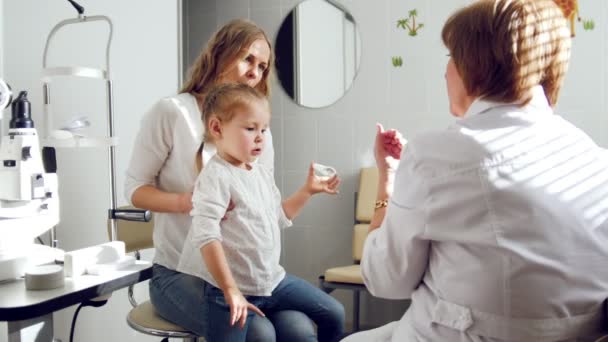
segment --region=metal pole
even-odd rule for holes
[[[112,82],[109,78],[107,81],[108,105],[108,135],[111,141],[108,149],[109,153],[108,158],[109,162],[110,182],[110,210],[116,209],[116,198],[115,169],[115,147],[112,140],[114,136],[113,103],[113,89]],[[117,240],[117,224],[114,218],[109,217],[111,228],[111,241]]]

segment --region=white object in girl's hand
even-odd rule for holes
[[[313,169],[316,176],[323,178],[330,178],[337,174],[336,170],[333,167],[327,166],[321,164],[313,163]]]

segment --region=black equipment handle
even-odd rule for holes
[[[109,209],[109,217],[112,219],[118,219],[127,221],[148,222],[150,221],[152,216],[150,210],[138,209]]]

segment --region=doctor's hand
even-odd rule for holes
[[[304,186],[307,192],[311,195],[313,195],[321,192],[334,195],[338,193],[338,188],[340,184],[341,180],[336,173],[331,177],[320,177],[315,175],[314,168],[314,163],[312,161],[309,167],[307,178]]]
[[[374,153],[377,166],[380,172],[394,172],[398,165],[402,150],[403,150],[405,140],[402,136],[401,133],[393,129],[385,131],[381,124],[376,123],[377,130],[374,147]]]
[[[258,308],[254,305],[248,302],[246,298],[242,294],[239,289],[235,288],[231,288],[224,291],[224,296],[227,303],[230,307],[230,325],[232,326],[238,322],[241,329],[245,326],[246,321],[248,313],[248,310],[252,310],[257,314],[265,318],[265,314]]]

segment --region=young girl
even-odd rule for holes
[[[336,176],[326,179],[316,178],[311,164],[306,182],[300,190],[282,202],[271,172],[256,161],[264,147],[265,134],[270,121],[269,104],[265,97],[256,90],[244,84],[225,84],[215,88],[207,94],[203,107],[205,131],[204,142],[214,143],[218,153],[207,163],[197,179],[193,196],[192,223],[177,270],[202,278],[205,282],[203,318],[209,328],[205,337],[209,341],[244,341],[250,316],[289,309],[305,312],[318,326],[319,341],[333,341],[343,333],[344,307],[330,296],[302,279],[287,274],[279,264],[281,246],[279,228],[288,227],[312,195],[321,192],[336,194],[340,179]]]

